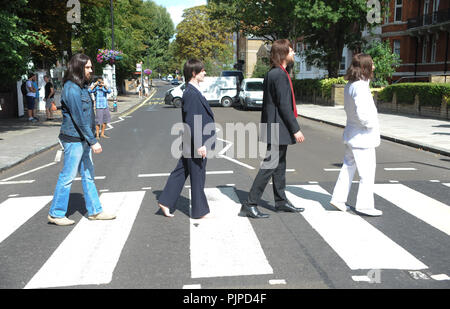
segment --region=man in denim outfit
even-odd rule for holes
[[[92,101],[88,91],[87,85],[91,77],[92,67],[92,63],[89,57],[83,54],[77,54],[73,56],[68,65],[68,69],[65,75],[64,86],[61,99],[63,120],[59,137],[64,148],[64,165],[58,179],[55,190],[53,200],[48,217],[49,222],[58,225],[70,225],[75,223],[66,217],[71,186],[74,179],[79,171],[80,173],[88,217],[89,220],[107,220],[114,219],[115,215],[108,214],[104,212],[100,203],[97,190],[94,181],[94,168],[92,160],[92,151],[97,154],[102,152],[102,147],[94,136],[95,126],[95,119]]]

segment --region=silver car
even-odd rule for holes
[[[241,85],[241,89],[239,94],[239,98],[240,104],[243,110],[246,110],[251,107],[261,108],[263,101],[263,78],[249,78],[243,80]]]

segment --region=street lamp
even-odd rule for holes
[[[116,82],[116,78],[115,63],[113,63],[112,68],[113,68],[112,77],[113,100],[113,111],[116,112],[117,112],[117,97]],[[111,19],[112,39],[112,50],[114,50],[114,21],[113,4],[113,0],[110,0],[110,7]]]

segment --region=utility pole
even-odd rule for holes
[[[116,76],[115,63],[113,63],[112,66],[113,70],[112,79],[113,99],[113,111],[116,112],[117,112],[117,99],[116,80]],[[113,0],[110,0],[110,9],[111,19],[112,39],[112,50],[114,50],[114,19],[113,4]]]

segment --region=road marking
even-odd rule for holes
[[[450,187],[450,183],[444,183],[442,184],[448,187]]]
[[[47,261],[25,287],[26,289],[83,285],[90,284],[106,284],[112,281],[112,275],[121,253],[123,247],[127,239],[145,194],[145,191],[133,191],[129,192],[118,192],[104,193],[100,196],[100,200],[106,211],[117,214],[117,219],[105,221],[91,221],[84,217],[80,221]]]
[[[94,179],[97,180],[102,180],[106,178],[106,176],[95,176]],[[77,177],[73,180],[78,181],[82,180],[81,179],[81,177]]]
[[[223,277],[231,276],[273,274],[273,270],[268,261],[257,237],[248,218],[238,216],[241,205],[233,187],[220,187],[218,188],[206,188],[205,192],[211,212],[212,218],[202,219],[198,220],[194,219],[190,219],[190,242],[191,264],[191,278],[197,278]]]
[[[201,289],[201,285],[199,284],[193,284],[189,285],[184,285],[182,289]]]
[[[430,279],[427,275],[422,272],[418,271],[409,271],[410,276],[414,279],[417,280],[428,280]]]
[[[18,194],[12,194],[8,195],[8,197],[16,197],[20,195]]]
[[[431,278],[438,281],[450,280],[450,277],[448,275],[444,274],[440,274],[436,275],[432,275]]]
[[[121,117],[126,117],[133,113],[134,112],[138,109],[143,106],[149,101],[150,101],[153,96],[157,91],[156,88],[153,88],[148,98],[143,101],[142,103],[137,106],[133,108],[129,111],[121,115]]]
[[[286,172],[294,172],[297,170],[293,169],[286,169]]]
[[[150,190],[153,188],[151,187],[145,187],[141,188],[141,190]]]
[[[13,179],[29,174],[39,170],[56,164],[58,162],[51,162],[51,163],[44,165],[26,172],[24,172],[20,174],[4,179],[0,180],[0,181],[5,182],[6,182]]]
[[[99,190],[99,192],[108,192],[111,190],[107,189],[103,189]]]
[[[57,152],[55,156],[54,162],[59,162],[61,161],[62,153],[63,155],[63,150],[57,150]]]
[[[447,205],[414,190],[402,184],[376,184],[373,191],[378,195],[400,208],[423,221],[440,230],[450,236],[450,207]]]
[[[157,177],[161,177],[170,176],[170,173],[155,173],[151,174],[140,174],[139,173],[138,178]],[[228,174],[232,174],[235,172],[233,171],[207,171],[206,174],[209,175],[217,175]]]
[[[318,182],[316,181],[308,181],[309,184],[318,184]]]
[[[390,183],[399,183],[399,181],[395,180],[389,180]]]
[[[301,206],[306,209],[301,214],[308,222],[343,260],[351,270],[362,269],[400,269],[415,270],[428,268],[428,267],[396,243],[361,217],[345,212],[335,211],[330,204],[330,194],[321,187],[317,185],[299,185],[295,186],[287,186],[287,195],[290,201],[295,205]]]
[[[436,183],[440,183],[440,181],[438,180],[429,180],[429,182]]]
[[[325,168],[322,170],[327,171],[340,171],[340,169],[332,168]]]
[[[255,169],[255,168],[249,165],[239,161],[233,158],[226,156],[225,154],[228,150],[233,144],[232,142],[220,138],[216,138],[216,139],[225,143],[227,143],[227,146],[220,151],[217,155],[217,157],[225,159],[242,166],[252,170]],[[220,130],[218,129],[215,131],[219,132]]]
[[[352,276],[352,279],[357,282],[372,282],[372,279],[367,276],[363,275],[365,276]]]
[[[21,181],[0,181],[0,185],[6,185],[23,184],[29,184],[35,182],[35,180],[25,180]]]
[[[389,171],[414,171],[418,169],[414,168],[384,168],[384,170]]]
[[[286,280],[282,279],[271,279],[270,281],[269,279],[269,284],[272,285],[284,285],[288,284],[286,282]]]
[[[30,197],[10,198],[0,204],[0,243],[10,235],[27,221],[39,211],[52,200],[53,196],[39,196],[35,197]]]

